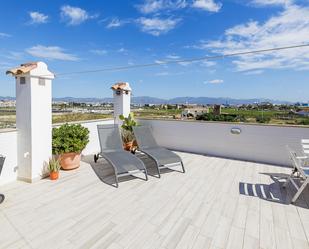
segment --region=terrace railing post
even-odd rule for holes
[[[114,84],[111,88],[113,90],[113,94],[114,114],[114,120],[115,124],[120,124],[123,122],[119,119],[119,115],[123,115],[124,117],[128,117],[130,113],[131,97],[131,93],[132,89],[130,87],[129,83],[124,82],[122,83],[118,83]]]
[[[52,79],[54,79],[54,74],[49,71],[46,64],[44,62],[25,63],[18,67],[7,71],[7,74],[12,74],[16,80],[16,127],[18,132],[17,139],[17,147],[18,179],[23,181],[32,182],[45,176],[47,172],[47,163],[52,154]]]

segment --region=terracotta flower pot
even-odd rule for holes
[[[51,171],[50,174],[50,179],[53,180],[57,180],[59,177],[59,171]]]
[[[133,141],[129,142],[123,144],[125,150],[130,151],[133,145]]]
[[[80,153],[76,153],[72,152],[73,153],[65,153],[59,156],[59,159],[61,167],[64,170],[70,170],[78,168],[80,165],[81,155]]]
[[[138,147],[137,141],[134,139],[133,144],[134,147]]]

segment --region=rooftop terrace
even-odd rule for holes
[[[52,155],[52,137],[51,80],[54,76],[48,71],[45,63],[39,62],[36,68],[29,71],[26,76],[20,75],[16,77],[16,130],[8,132],[0,132],[0,150],[4,162],[0,180],[1,193],[5,193],[6,199],[0,206],[0,248],[150,248],[219,248],[309,248],[309,189],[305,190],[295,204],[289,204],[295,190],[290,187],[283,189],[282,185],[291,170],[291,163],[286,149],[287,145],[300,154],[302,150],[300,141],[309,137],[309,129],[305,127],[283,126],[268,126],[239,123],[192,122],[143,119],[138,120],[140,125],[149,125],[158,145],[178,152],[183,159],[186,170],[185,174],[176,171],[166,170],[161,179],[156,177],[154,163],[143,154],[138,154],[147,165],[149,178],[147,182],[138,176],[122,178],[119,188],[114,187],[115,180],[113,168],[101,159],[97,165],[93,161],[93,155],[101,151],[97,129],[97,125],[112,124],[120,124],[119,115],[128,116],[130,112],[130,89],[114,89],[114,119],[88,122],[80,124],[89,129],[89,142],[82,152],[84,156],[81,167],[70,172],[62,171],[59,180],[55,182],[47,179],[46,163]]]
[[[286,177],[290,172],[290,168],[206,156],[197,154],[179,153],[185,162],[186,174],[168,170],[163,174],[161,179],[150,177],[148,182],[134,177],[123,178],[118,189],[108,185],[114,182],[112,169],[102,159],[95,165],[90,156],[84,157],[81,167],[77,170],[69,172],[61,171],[61,178],[56,182],[46,179],[30,184],[19,181],[2,186],[1,191],[6,193],[6,200],[0,207],[0,248],[7,248],[167,248],[288,248],[309,248],[309,192],[308,188],[294,205],[288,204],[294,190],[290,185],[286,192],[281,187],[280,177]],[[151,160],[141,155],[151,174],[157,171],[152,170],[153,164]]]

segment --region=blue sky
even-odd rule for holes
[[[179,0],[142,0],[130,1],[124,0],[102,1],[98,0],[86,1],[43,1],[35,0],[27,2],[13,0],[2,2],[0,12],[0,96],[15,96],[14,78],[4,75],[7,69],[28,61],[45,61],[52,72],[59,73],[132,65],[196,57],[218,55],[243,51],[303,44],[309,42],[309,0],[303,0]],[[246,98],[268,98],[295,101],[309,101],[309,48],[303,48],[255,55],[236,57],[220,60],[160,66],[149,68],[87,74],[58,76],[53,83],[53,97],[69,96],[82,97],[104,97],[111,96],[110,86],[117,81],[125,81],[131,84],[134,96],[149,96],[165,98],[180,96],[196,96]]]

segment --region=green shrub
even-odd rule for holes
[[[59,155],[64,153],[68,153],[72,152],[79,153],[85,148],[89,141],[89,130],[81,125],[79,124],[66,124],[62,125],[58,128],[53,128],[52,137],[53,138],[52,142],[52,146],[53,154],[55,155]]]
[[[305,118],[300,120],[296,123],[299,125],[309,125],[309,118]]]
[[[216,115],[212,113],[203,113],[205,114],[198,115],[196,118],[196,120],[211,121],[229,122],[245,122],[246,120],[244,116],[243,115],[231,114],[224,114]]]
[[[256,122],[261,123],[269,123],[271,119],[270,117],[266,116],[256,116]]]

